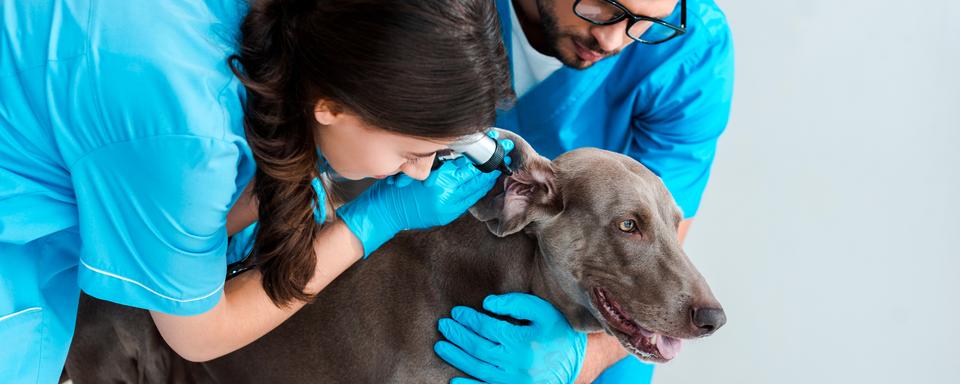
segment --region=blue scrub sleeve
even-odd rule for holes
[[[654,370],[654,364],[643,362],[633,355],[628,355],[616,363],[605,370],[597,379],[593,381],[593,384],[651,384]]]
[[[160,136],[112,144],[93,150],[77,161],[71,168],[76,194],[82,243],[78,278],[80,287],[92,296],[126,305],[178,315],[192,315],[204,312],[216,305],[222,292],[226,266],[227,233],[225,226],[227,212],[247,181],[237,179],[241,151],[236,145],[216,139],[192,136]]]
[[[715,155],[717,142],[728,121],[733,89],[733,51],[731,39],[728,32],[708,49],[686,58],[676,64],[666,65],[654,71],[641,91],[651,96],[642,100],[653,100],[637,106],[633,124],[633,133],[630,154],[662,178],[664,183],[684,213],[684,218],[691,218],[697,213]]]

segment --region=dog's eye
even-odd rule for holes
[[[626,220],[619,222],[618,227],[621,231],[626,232],[633,232],[637,230],[637,226],[635,221],[631,219],[627,220]]]

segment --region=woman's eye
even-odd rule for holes
[[[629,220],[625,220],[620,222],[618,225],[619,230],[623,231],[624,232],[634,232],[637,230],[637,226],[635,221],[631,219]]]
[[[416,163],[420,161],[429,159],[435,156],[438,153],[431,153],[431,154],[420,156],[416,156],[406,157],[407,162],[410,163]]]

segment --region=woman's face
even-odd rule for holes
[[[407,136],[369,126],[356,115],[342,110],[333,112],[320,101],[315,111],[315,118],[320,125],[317,130],[316,135],[319,148],[329,165],[339,175],[350,180],[357,180],[369,177],[382,178],[402,172],[415,179],[422,180],[428,177],[436,153],[446,148],[455,138],[445,139],[426,139]]]

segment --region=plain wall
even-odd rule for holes
[[[960,383],[960,222],[960,2],[954,0],[914,1],[767,1],[717,0],[727,15],[734,34],[737,66],[734,102],[730,123],[720,142],[713,173],[700,211],[688,238],[686,249],[727,311],[728,323],[712,337],[687,343],[678,358],[656,370],[654,383]]]

